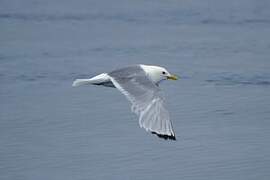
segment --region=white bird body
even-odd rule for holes
[[[103,73],[93,77],[89,79],[77,79],[73,82],[72,86],[77,86],[89,84],[96,85],[100,85],[110,87],[114,87],[118,89],[121,93],[125,95],[132,105],[132,111],[139,116],[139,122],[140,126],[164,139],[170,139],[175,140],[175,136],[169,116],[168,112],[164,106],[163,98],[159,95],[159,91],[158,84],[162,81],[168,79],[176,80],[178,78],[175,76],[170,74],[165,68],[157,66],[141,65],[136,65],[128,67],[115,70],[109,73]]]
[[[110,76],[106,73],[102,73],[89,79],[77,79],[73,82],[72,86],[76,87],[81,85],[90,84],[95,85],[99,85],[108,86],[105,84],[111,82]],[[170,77],[170,73],[164,68],[158,66],[154,66],[144,65],[140,64],[139,66],[140,66],[152,81],[156,84],[157,84],[163,80],[167,79],[162,76],[160,76],[160,71],[167,73]]]

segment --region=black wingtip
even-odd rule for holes
[[[155,132],[151,132],[151,133],[156,135],[160,138],[164,139],[165,140],[174,140],[175,142],[176,138],[176,137],[172,135],[169,135],[159,134]]]

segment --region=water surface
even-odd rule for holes
[[[270,55],[270,4],[267,0],[213,1],[209,0],[201,2],[189,0],[179,1],[113,1],[62,1],[2,0],[0,6],[0,179],[40,179],[61,179],[65,180],[84,179],[208,179],[268,179],[270,175],[270,130],[270,63],[269,59]],[[130,112],[128,101],[115,89],[91,86],[76,88],[71,87],[72,81],[77,78],[85,78],[120,67],[138,63],[162,65],[170,71],[183,77],[178,82],[165,82],[161,85],[169,108],[178,141],[165,141],[140,129],[137,117]]]

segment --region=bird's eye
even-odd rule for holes
[[[167,73],[164,71],[161,73],[165,75]]]

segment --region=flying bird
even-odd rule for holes
[[[131,110],[139,116],[139,123],[140,127],[144,128],[149,131],[161,138],[165,139],[176,140],[175,135],[168,111],[165,106],[164,102],[164,98],[160,94],[160,90],[159,85],[161,81],[170,79],[171,80],[178,80],[177,76],[170,74],[165,68],[157,66],[146,65],[138,64],[140,65],[135,65],[117,69],[108,73],[103,73],[89,79],[77,79],[73,82],[72,86],[77,86],[89,84],[94,85],[99,85],[109,87],[117,88],[121,93],[125,95],[132,105]]]

